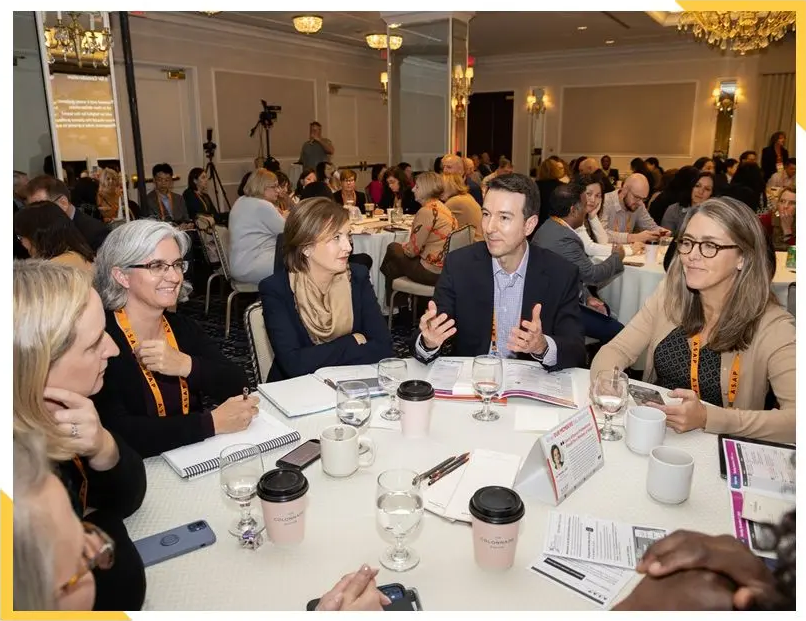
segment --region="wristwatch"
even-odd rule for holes
[[[542,363],[549,349],[549,345],[547,341],[546,343],[546,347],[540,354],[534,353],[531,354],[537,361]]]

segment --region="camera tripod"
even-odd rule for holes
[[[208,161],[205,167],[205,171],[213,186],[213,193],[215,197],[216,208],[219,213],[221,213],[219,193],[219,188],[227,206],[228,211],[231,210],[231,205],[216,167],[213,161],[214,155],[214,151],[207,151],[206,154]]]

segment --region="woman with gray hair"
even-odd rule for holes
[[[188,235],[169,224],[150,220],[138,220],[119,227],[111,233],[97,255],[95,284],[105,307],[107,331],[121,350],[120,356],[110,359],[103,388],[94,399],[105,426],[117,432],[145,458],[177,447],[197,442],[217,434],[235,432],[246,428],[258,411],[256,396],[244,400],[242,391],[248,385],[244,371],[224,357],[217,346],[193,320],[168,310],[174,307],[190,288],[183,278],[188,265],[184,258],[190,243]],[[203,394],[223,403],[210,411],[202,408]]]

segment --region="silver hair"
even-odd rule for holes
[[[14,503],[13,508],[13,604],[15,610],[56,610],[56,586],[54,582],[54,552],[53,539],[47,536],[49,513],[48,507],[37,507],[33,501],[42,490],[51,472],[46,455],[44,437],[35,432],[14,433],[13,440]]]
[[[107,310],[118,310],[124,307],[127,301],[128,290],[115,280],[112,274],[112,268],[117,267],[128,273],[126,266],[143,263],[153,253],[160,242],[168,238],[175,239],[182,257],[186,255],[191,243],[189,235],[168,223],[147,219],[131,221],[116,228],[108,235],[95,257],[95,286]],[[188,295],[192,289],[192,285],[184,279],[179,294],[179,302],[187,300]]]

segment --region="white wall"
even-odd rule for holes
[[[526,97],[531,87],[546,87],[549,104],[545,117],[545,132],[544,157],[554,154],[567,159],[578,157],[581,153],[563,153],[559,151],[561,141],[559,136],[562,87],[573,85],[646,84],[654,82],[673,82],[694,81],[698,82],[691,152],[684,157],[662,158],[661,166],[668,168],[689,164],[698,157],[712,154],[716,118],[710,94],[721,79],[737,78],[742,94],[734,119],[731,155],[735,157],[745,149],[759,149],[765,145],[753,144],[758,101],[758,76],[762,73],[795,71],[795,43],[777,46],[761,55],[725,56],[704,46],[686,42],[673,46],[624,49],[588,50],[524,56],[501,56],[476,59],[474,92],[515,91],[513,162],[518,171],[527,173],[529,146],[529,116],[526,110]],[[629,170],[629,161],[634,157],[648,157],[654,153],[611,153],[613,166],[621,170]],[[602,153],[583,153],[598,158]],[[589,127],[590,132],[597,132],[597,127]]]
[[[400,69],[401,81],[400,148],[401,156],[400,161],[405,161],[411,164],[414,170],[431,170],[436,157],[444,155],[448,147],[448,118],[449,68],[446,63],[438,63],[412,57],[403,59]]]

